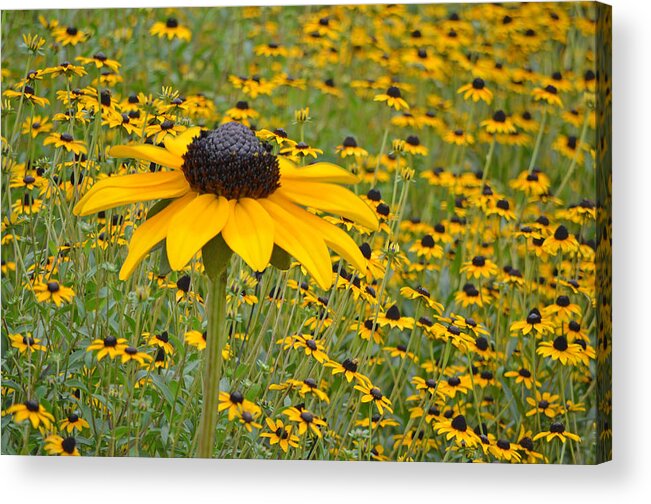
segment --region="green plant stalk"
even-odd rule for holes
[[[200,458],[210,458],[213,454],[215,442],[215,435],[218,413],[219,382],[221,377],[223,364],[222,353],[226,338],[226,296],[227,270],[225,269],[209,281],[209,291],[206,305],[207,309],[208,324],[203,366],[203,401],[199,426],[198,442],[196,456]]]

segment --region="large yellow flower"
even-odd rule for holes
[[[366,262],[356,243],[342,230],[303,208],[307,207],[340,216],[372,229],[377,229],[378,222],[373,210],[353,193],[337,184],[357,182],[356,177],[334,164],[322,162],[299,168],[289,160],[273,155],[251,130],[238,123],[231,122],[209,131],[191,128],[177,137],[166,136],[163,147],[145,144],[113,146],[109,152],[111,156],[142,159],[167,167],[172,170],[107,178],[97,183],[83,196],[74,209],[75,215],[87,215],[135,202],[161,199],[172,200],[169,204],[137,228],[129,245],[129,252],[120,272],[120,279],[127,279],[139,263],[155,245],[164,240],[170,266],[175,270],[181,270],[205,244],[220,233],[228,247],[237,254],[255,271],[263,271],[270,261],[274,244],[301,263],[323,289],[331,287],[333,276],[328,247],[363,272]]]

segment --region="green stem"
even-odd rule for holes
[[[225,344],[226,336],[226,297],[227,271],[225,269],[209,281],[209,291],[206,305],[208,321],[206,344],[203,367],[203,401],[199,429],[199,435],[196,456],[200,458],[210,458],[214,454],[215,436],[218,412],[219,384],[222,372],[222,350]]]

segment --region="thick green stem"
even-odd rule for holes
[[[218,413],[219,384],[222,372],[222,351],[226,342],[226,295],[227,271],[225,269],[209,281],[210,287],[206,305],[208,324],[203,366],[203,400],[201,416],[199,426],[199,435],[196,456],[200,458],[211,458],[214,452],[215,444],[215,435]]]

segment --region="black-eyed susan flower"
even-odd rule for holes
[[[122,354],[127,346],[127,340],[124,338],[117,338],[111,335],[101,339],[95,339],[87,348],[87,352],[93,351],[97,351],[97,360],[99,361],[107,356],[112,359]]]
[[[558,336],[552,341],[543,341],[539,343],[536,353],[544,357],[548,357],[559,362],[563,365],[568,365],[572,366],[583,360],[582,356],[583,350],[582,346],[576,343],[568,343],[566,336]]]
[[[323,435],[321,431],[321,427],[325,427],[327,424],[324,420],[318,417],[309,411],[304,409],[300,409],[296,407],[291,407],[284,410],[283,413],[287,417],[289,421],[294,422],[298,425],[298,435],[302,435],[309,431],[321,439]]]
[[[123,364],[129,362],[134,361],[142,366],[146,366],[153,360],[152,356],[146,353],[141,351],[136,347],[128,345],[121,350],[120,359]]]
[[[397,304],[392,304],[387,310],[380,313],[377,318],[377,324],[381,327],[397,328],[400,330],[411,329],[414,325],[414,319],[411,317],[403,317]]]
[[[51,133],[44,141],[42,145],[48,145],[52,144],[56,148],[64,148],[67,152],[72,152],[77,155],[83,154],[87,154],[87,148],[83,141],[74,139],[72,135],[68,133],[55,133]]]
[[[58,307],[65,303],[71,302],[75,294],[72,288],[63,285],[57,281],[52,279],[45,281],[40,280],[35,282],[32,287],[38,301],[39,302],[53,302]]]
[[[533,441],[540,439],[545,439],[546,442],[550,443],[553,439],[557,439],[564,443],[569,439],[569,440],[577,442],[581,442],[581,438],[576,434],[567,431],[563,423],[559,422],[551,423],[548,431],[544,431],[537,434],[533,437]]]
[[[503,439],[499,439],[495,444],[491,444],[489,451],[496,459],[500,460],[504,460],[508,462],[516,463],[521,460],[521,456],[518,452],[518,445]]]
[[[370,402],[376,406],[380,415],[383,415],[385,410],[393,414],[392,404],[388,397],[384,396],[380,388],[379,388],[370,384],[359,383],[354,388],[362,393],[361,402],[366,403]]]
[[[546,392],[541,393],[537,390],[534,397],[526,397],[526,402],[533,407],[531,410],[527,411],[526,416],[531,416],[539,414],[543,414],[549,418],[553,418],[560,412],[560,406],[558,402],[559,398],[559,395]]]
[[[25,135],[30,135],[34,138],[41,133],[45,133],[50,132],[53,126],[48,117],[39,115],[35,115],[28,118],[23,122],[22,127],[22,133]]]
[[[444,133],[443,140],[448,143],[461,146],[467,145],[471,145],[475,143],[475,137],[470,133],[466,132],[462,129],[452,129]]]
[[[385,93],[379,94],[374,97],[374,101],[383,102],[389,107],[399,111],[402,109],[409,109],[409,106],[405,99],[403,98],[399,87],[395,86],[390,86]]]
[[[551,255],[556,255],[559,253],[566,254],[574,252],[579,248],[579,244],[574,235],[570,233],[565,226],[562,224],[557,227],[552,236],[547,237],[544,241],[543,248],[545,252]]]
[[[158,347],[163,349],[166,354],[172,354],[174,351],[174,346],[170,343],[168,331],[163,331],[158,334],[143,333],[143,337],[146,339],[148,344],[152,346]]]
[[[74,46],[87,40],[89,36],[87,32],[80,30],[74,26],[60,26],[52,29],[52,35],[56,41],[64,46],[69,45]]]
[[[455,444],[460,445],[465,445],[471,447],[477,446],[481,442],[478,436],[468,426],[464,415],[458,415],[451,419],[445,419],[435,423],[434,428],[439,435],[444,435],[447,440],[454,440]]]
[[[60,423],[60,429],[69,433],[71,433],[75,430],[79,431],[90,428],[89,424],[86,420],[82,418],[76,413],[69,413]]]
[[[516,371],[506,371],[504,374],[505,377],[510,378],[515,378],[515,383],[522,383],[529,391],[534,384],[533,376],[530,370],[524,367],[522,367]],[[538,388],[540,386],[540,382],[536,381],[535,383]]]
[[[483,256],[475,256],[472,260],[463,264],[460,271],[465,272],[469,278],[473,278],[477,279],[484,278],[489,278],[497,274],[498,270],[497,265],[489,259]]]
[[[9,334],[9,339],[12,347],[18,349],[20,353],[24,353],[28,351],[31,353],[38,351],[43,351],[43,352],[47,350],[46,346],[40,344],[41,339],[32,337],[32,333],[26,333],[25,335],[19,334]]]
[[[558,93],[558,89],[552,85],[548,85],[543,88],[536,88],[532,91],[532,95],[535,101],[543,101],[550,105],[557,106],[563,108],[563,103]]]
[[[261,413],[260,407],[251,401],[245,398],[243,394],[239,391],[236,390],[232,392],[221,391],[219,394],[219,402],[218,411],[228,411],[228,420],[232,420],[237,417],[241,416],[244,411],[247,411],[256,416]]]
[[[457,91],[458,94],[463,94],[464,100],[471,100],[476,103],[481,100],[488,104],[492,103],[493,95],[491,90],[487,88],[484,80],[480,78],[475,78],[472,82],[461,86]]]
[[[166,37],[169,41],[175,38],[189,42],[192,37],[191,31],[186,27],[180,24],[177,18],[169,17],[165,22],[159,21],[153,24],[150,29],[150,34],[162,38]]]
[[[364,149],[359,146],[355,138],[351,136],[347,136],[340,145],[336,146],[336,152],[343,158],[351,156],[358,158],[364,157],[368,156],[368,152]]]
[[[266,418],[265,421],[271,432],[264,432],[260,434],[260,437],[269,439],[270,445],[278,444],[286,454],[288,451],[289,447],[298,447],[300,439],[297,435],[292,433],[294,425],[287,425],[286,427],[281,419],[274,420],[270,418]]]
[[[24,85],[19,91],[8,89],[2,93],[3,95],[9,98],[18,99],[22,99],[37,106],[43,107],[51,102],[46,98],[37,96],[33,87],[28,85]]]
[[[516,130],[515,126],[512,121],[503,110],[497,110],[492,117],[481,122],[480,126],[484,127],[489,134],[509,134],[515,132]]]
[[[304,205],[343,216],[374,229],[378,227],[377,219],[370,208],[352,193],[336,184],[343,182],[355,182],[356,178],[346,171],[332,164],[318,163],[299,169],[291,163],[270,153],[249,129],[239,123],[228,123],[210,132],[193,129],[177,137],[166,136],[165,148],[149,145],[128,145],[113,147],[109,152],[115,156],[136,157],[169,167],[173,170],[107,178],[94,185],[77,204],[74,210],[77,215],[87,215],[132,202],[166,198],[174,200],[137,229],[131,239],[129,253],[120,273],[120,278],[128,278],[137,265],[154,246],[166,238],[166,251],[171,269],[181,270],[206,243],[217,235],[255,271],[263,271],[269,262],[275,244],[302,263],[322,288],[329,288],[333,279],[330,258],[327,249],[328,245],[361,270],[365,270],[365,260],[356,244],[346,233],[296,205]]]
[[[324,366],[331,368],[333,375],[342,374],[349,383],[354,379],[359,383],[365,384],[369,384],[370,382],[369,378],[358,371],[358,359],[345,358],[341,363],[336,361],[327,361]]]
[[[107,57],[102,51],[96,53],[91,57],[78,56],[76,59],[78,61],[83,65],[94,65],[98,69],[105,67],[110,69],[115,72],[118,72],[119,68],[121,65],[117,60],[113,60]]]
[[[76,439],[71,436],[64,438],[58,435],[51,435],[46,438],[44,448],[48,454],[52,455],[67,456],[80,456],[80,453],[78,449]]]
[[[521,333],[526,336],[533,331],[538,334],[554,333],[554,325],[545,318],[544,319],[541,313],[537,308],[533,308],[524,320],[513,322],[510,328],[511,332],[516,334]]]
[[[43,405],[32,399],[28,399],[23,403],[14,404],[5,410],[5,414],[13,414],[13,422],[20,423],[26,420],[29,420],[33,428],[37,428],[42,424],[45,429],[49,429],[52,424],[55,420],[53,415],[47,411]]]

